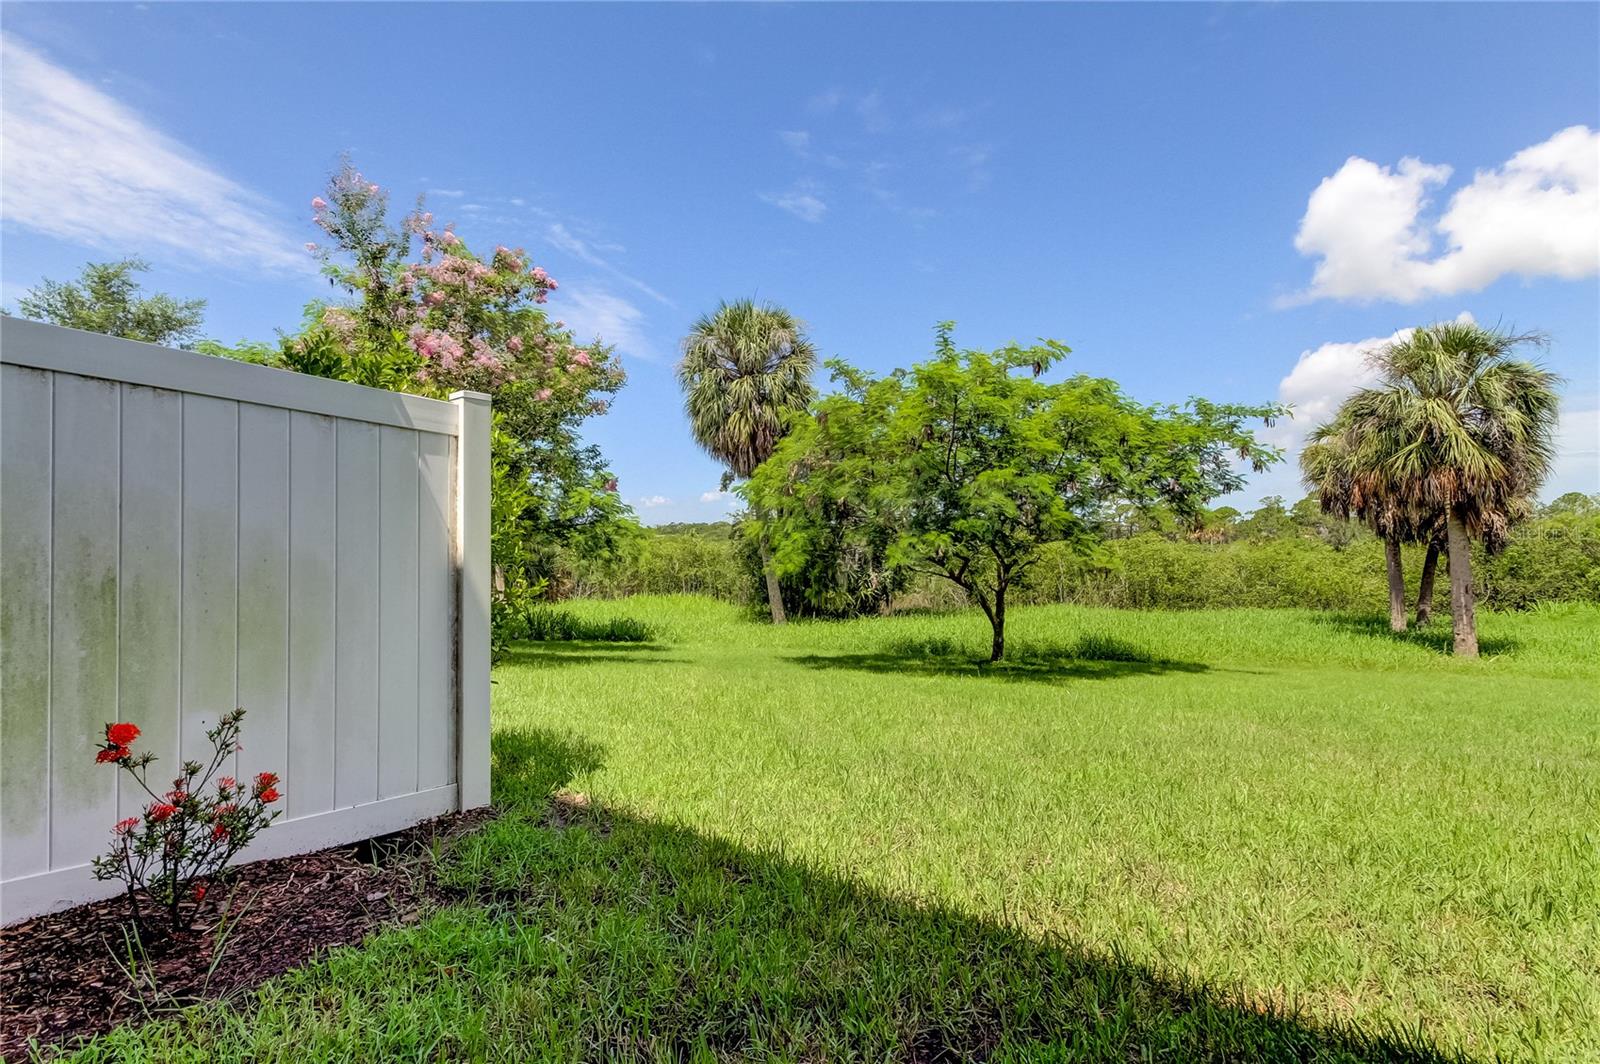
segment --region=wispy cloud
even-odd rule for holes
[[[0,38],[0,190],[7,224],[118,253],[159,254],[163,249],[184,259],[240,268],[311,275],[315,267],[272,202],[217,171],[186,146],[159,131],[137,113],[9,35]]]
[[[460,189],[432,188],[426,189],[426,194],[431,196],[454,199],[458,199],[465,196],[465,191]]]
[[[656,495],[642,496],[637,501],[637,506],[648,509],[672,504],[672,499],[658,494]]]
[[[821,187],[814,179],[802,178],[794,183],[787,191],[763,194],[762,200],[809,223],[819,222],[827,212],[829,205],[820,197]]]
[[[663,305],[671,307],[677,306],[672,300],[645,282],[623,271],[602,255],[600,251],[620,251],[619,246],[608,244],[602,245],[583,239],[572,233],[564,223],[554,221],[546,228],[546,236],[552,244],[583,262],[601,269],[632,286]]]
[[[581,339],[594,338],[614,346],[623,354],[649,361],[655,361],[659,356],[644,331],[645,314],[631,302],[611,292],[578,284],[564,284],[559,291],[560,306],[552,305],[552,311],[559,314]]]
[[[1388,300],[1406,303],[1428,297],[1480,290],[1505,275],[1583,279],[1600,271],[1600,132],[1575,125],[1517,153],[1499,167],[1481,172],[1453,194],[1445,211],[1435,219],[1424,216],[1430,190],[1447,183],[1453,168],[1406,157],[1394,169],[1354,156],[1312,191],[1294,243],[1301,254],[1318,259],[1309,288],[1280,302],[1291,305],[1324,298],[1355,301]]]
[[[731,501],[734,497],[733,492],[722,490],[709,490],[702,493],[699,498],[701,503],[714,503],[724,501]]]

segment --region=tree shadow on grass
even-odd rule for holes
[[[1016,926],[887,894],[811,865],[676,826],[604,809],[578,796],[547,797],[578,773],[597,767],[604,751],[581,739],[536,731],[495,738],[496,795],[506,799],[498,819],[461,843],[446,862],[445,883],[466,906],[456,918],[500,953],[456,945],[450,957],[417,957],[414,964],[450,965],[468,997],[494,985],[538,986],[580,1053],[603,1059],[775,1059],[953,1061],[1458,1061],[1415,1031],[1316,1021],[1272,1003],[1254,1002],[1063,939],[1042,939]],[[557,944],[544,950],[505,945],[508,926],[514,940]]]
[[[1141,647],[1111,637],[1086,635],[1068,644],[1017,642],[1000,663],[991,663],[963,644],[940,638],[892,641],[873,653],[787,656],[786,661],[812,669],[846,669],[900,675],[982,678],[988,680],[1050,684],[1076,680],[1101,680],[1172,673],[1202,673],[1210,670],[1204,663],[1171,660],[1154,654]]]
[[[1342,631],[1402,644],[1415,646],[1440,654],[1449,655],[1453,653],[1453,633],[1448,615],[1443,618],[1436,617],[1427,625],[1419,628],[1414,624],[1409,625],[1406,631],[1397,633],[1390,629],[1387,617],[1374,614],[1346,612],[1331,612],[1315,615],[1315,623]],[[1518,640],[1502,637],[1485,637],[1480,635],[1479,648],[1481,656],[1490,657],[1514,652],[1519,646]]]
[[[585,640],[529,642],[515,644],[506,651],[501,664],[540,667],[592,664],[652,664],[681,663],[686,659],[656,656],[668,651],[668,647],[656,643],[642,642],[620,642]]]

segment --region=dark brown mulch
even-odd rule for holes
[[[230,881],[214,885],[193,930],[172,935],[163,930],[148,931],[130,952],[130,906],[125,896],[73,908],[0,929],[0,1060],[27,1059],[31,1043],[47,1047],[106,1032],[116,1025],[201,1000],[233,997],[310,960],[330,947],[355,944],[383,926],[416,921],[426,904],[437,898],[427,860],[433,845],[471,830],[489,817],[487,810],[443,816],[398,833],[355,845],[239,866],[230,872]],[[140,972],[137,985],[128,975],[130,953]],[[211,970],[221,940],[222,960]]]

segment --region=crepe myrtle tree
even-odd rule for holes
[[[838,361],[828,363],[840,390],[818,401],[741,489],[776,545],[775,566],[784,573],[804,564],[808,515],[841,498],[853,498],[866,514],[854,524],[859,536],[890,536],[891,563],[954,582],[982,609],[992,628],[991,662],[1004,658],[1007,594],[1052,542],[1089,554],[1101,543],[1108,514],[1117,506],[1162,507],[1180,520],[1198,522],[1208,501],[1242,486],[1241,463],[1259,472],[1282,456],[1257,441],[1245,425],[1284,413],[1277,405],[1231,405],[1193,399],[1182,406],[1138,404],[1110,380],[1080,375],[1052,382],[1042,376],[1070,351],[1062,343],[1012,344],[990,351],[957,349],[949,322],[939,324],[933,358],[878,379]]]
[[[491,507],[496,629],[545,591],[558,548],[604,555],[632,522],[600,449],[582,439],[584,422],[605,413],[626,379],[614,350],[599,342],[584,342],[545,309],[561,285],[523,249],[501,245],[481,254],[419,203],[397,219],[391,217],[388,192],[346,161],[309,205],[323,240],[306,244],[341,299],[312,303],[301,332],[282,341],[281,365],[298,371],[440,398],[459,388],[489,393],[493,400]]]

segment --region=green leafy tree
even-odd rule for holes
[[[1532,511],[1532,498],[1547,474],[1555,452],[1559,377],[1531,362],[1514,356],[1520,347],[1543,340],[1537,334],[1515,334],[1457,320],[1424,327],[1380,349],[1372,359],[1380,382],[1351,396],[1341,411],[1350,420],[1356,492],[1376,498],[1393,498],[1410,513],[1443,515],[1446,532],[1455,653],[1475,657],[1478,651],[1470,543],[1477,537],[1492,547],[1505,541],[1509,527]]]
[[[800,322],[783,307],[746,300],[722,303],[716,311],[697,320],[682,343],[683,356],[677,371],[693,436],[705,451],[726,466],[723,489],[735,480],[747,479],[772,453],[784,435],[792,417],[805,411],[814,393],[811,378],[818,360]],[[758,540],[772,621],[781,625],[786,619],[778,577],[773,567],[767,541]]]
[[[1220,405],[1196,398],[1182,407],[1141,405],[1124,395],[1113,381],[1082,376],[1051,383],[1040,376],[1070,350],[1053,340],[1026,347],[1014,344],[991,351],[956,349],[950,323],[943,323],[932,360],[878,379],[838,362],[829,363],[842,390],[819,401],[741,489],[776,545],[779,570],[800,565],[807,549],[805,531],[815,507],[846,497],[859,500],[865,511],[856,535],[893,535],[887,552],[892,563],[954,583],[982,608],[992,627],[991,661],[1004,657],[1007,595],[1053,542],[1089,554],[1101,545],[1110,514],[1121,505],[1163,509],[1179,521],[1194,523],[1210,500],[1243,485],[1238,460],[1260,471],[1280,456],[1246,431],[1246,421],[1279,415],[1277,406]]]
[[[183,346],[198,334],[206,305],[205,299],[179,300],[162,292],[144,297],[135,275],[150,270],[148,262],[138,258],[126,258],[118,261],[86,264],[77,281],[61,282],[46,279],[19,299],[17,306],[21,316],[61,326],[157,344]]]

